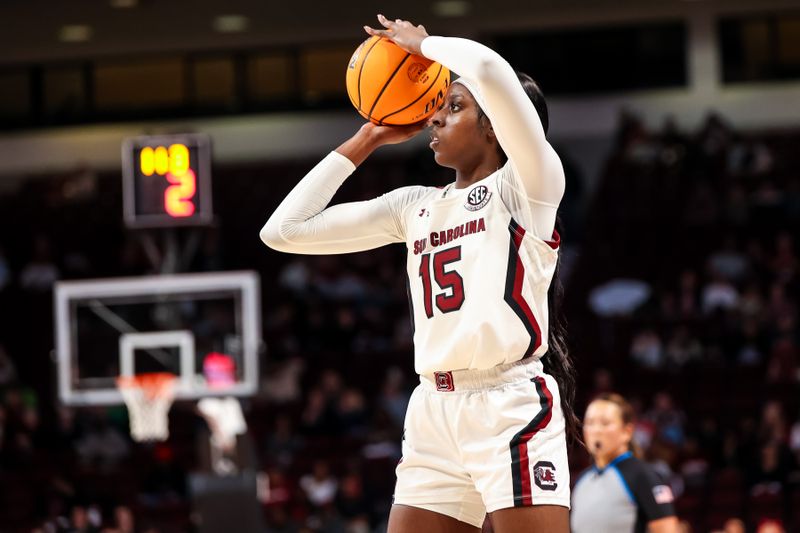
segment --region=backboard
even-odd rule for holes
[[[56,341],[59,395],[63,403],[70,405],[98,405],[124,403],[115,383],[115,378],[147,372],[170,372],[178,376],[175,400],[220,396],[248,396],[256,393],[258,378],[258,354],[261,346],[259,278],[255,272],[239,272],[182,274],[58,282],[54,292]]]

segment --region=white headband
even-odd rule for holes
[[[460,77],[452,82],[454,83],[458,83],[462,85],[470,92],[480,108],[485,113],[486,109],[485,102],[479,89],[476,84],[462,77]]]

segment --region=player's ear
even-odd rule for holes
[[[490,143],[496,141],[496,136],[491,123],[486,115],[482,115],[480,118],[481,124],[481,128],[483,132],[487,139]]]

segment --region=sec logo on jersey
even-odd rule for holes
[[[472,189],[467,196],[467,203],[463,206],[470,211],[476,211],[484,207],[488,202],[492,194],[485,185],[481,185]]]

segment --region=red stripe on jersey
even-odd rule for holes
[[[523,283],[525,275],[525,268],[520,257],[519,252],[525,233],[525,229],[520,226],[512,219],[509,226],[513,247],[510,253],[513,252],[514,256],[509,258],[509,263],[510,271],[507,275],[513,275],[513,286],[511,289],[511,294],[506,294],[506,299],[510,298],[517,306],[511,305],[515,312],[524,323],[532,338],[532,345],[524,355],[526,357],[533,355],[541,345],[541,329],[530,307],[522,294]]]
[[[556,250],[559,248],[561,240],[560,233],[559,235],[558,231],[554,230],[553,233],[551,240],[544,242],[547,244],[553,249]]]

